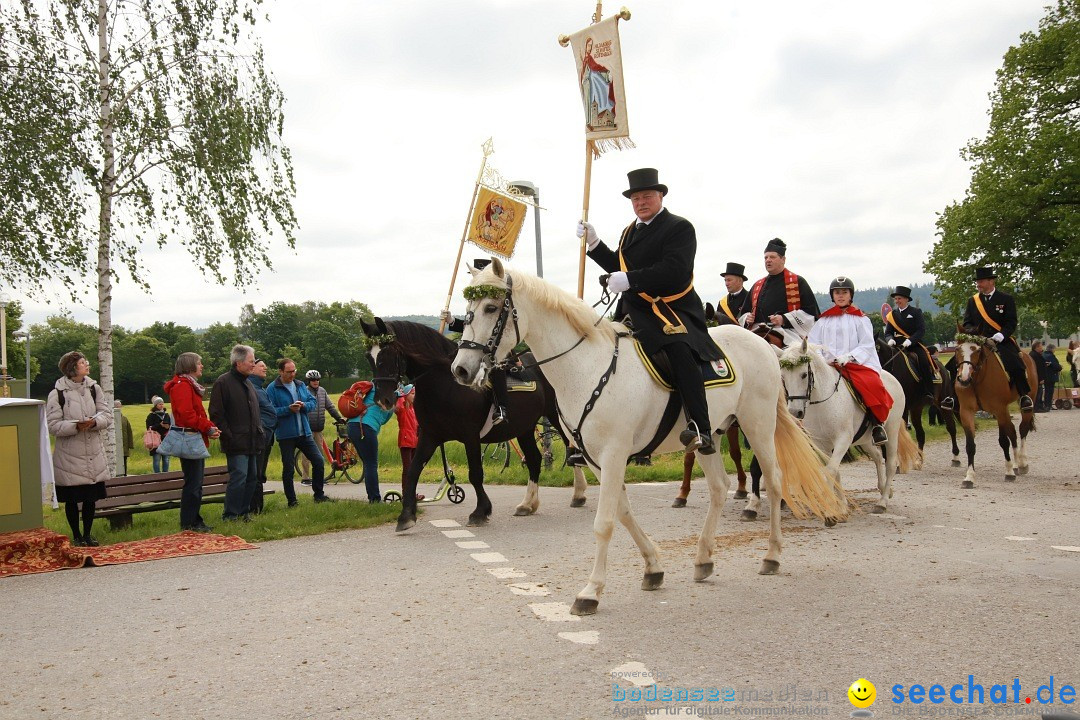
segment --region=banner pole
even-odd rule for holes
[[[582,221],[587,223],[589,215],[591,184],[591,173],[593,157],[593,151],[591,142],[587,140],[585,145],[586,149],[585,172],[583,195]],[[586,263],[587,235],[580,240],[579,257],[579,272],[577,292],[577,297],[583,300],[584,290],[584,280]]]
[[[471,221],[479,191],[486,168],[487,159],[493,152],[493,144],[490,137],[482,146],[484,155],[474,188],[474,192],[471,200],[453,270],[450,285],[443,309],[444,313],[449,311],[453,291],[463,252],[464,244],[468,236],[469,225]],[[446,325],[445,321],[440,319],[439,331],[440,335],[444,332]]]

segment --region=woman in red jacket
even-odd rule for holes
[[[398,443],[402,461],[402,487],[405,488],[405,480],[418,443],[418,423],[413,405],[415,400],[415,388],[411,385],[406,385],[402,390],[402,396],[398,398],[395,410],[398,420]],[[421,494],[417,494],[416,498],[419,502],[425,497]]]
[[[179,354],[175,364],[174,377],[165,384],[164,390],[170,397],[174,423],[169,432],[200,433],[208,448],[210,438],[217,438],[221,433],[209,420],[202,402],[204,388],[197,382],[203,371],[203,364],[200,356],[192,351]],[[180,515],[181,529],[208,533],[212,528],[206,525],[200,513],[205,459],[192,460],[180,458],[185,484],[182,489]]]

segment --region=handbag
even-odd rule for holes
[[[159,447],[162,441],[161,435],[152,428],[147,428],[143,437],[143,444],[146,450],[153,451]]]
[[[181,459],[195,460],[208,458],[210,454],[204,442],[200,433],[189,433],[175,430],[169,432],[160,443],[157,449],[157,454],[177,457]]]

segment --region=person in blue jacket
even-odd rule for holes
[[[394,414],[395,410],[393,405],[389,410],[385,410],[375,403],[375,390],[373,386],[362,402],[368,407],[362,415],[349,419],[347,427],[350,439],[357,450],[363,465],[365,482],[369,503],[380,503],[381,499],[378,477],[378,433]],[[396,395],[401,397],[400,387]]]
[[[266,482],[266,470],[270,454],[274,445],[274,431],[278,422],[276,409],[269,399],[264,384],[267,373],[267,365],[263,359],[256,359],[253,373],[246,378],[253,386],[259,401],[260,417],[264,433],[264,443],[261,455],[258,459],[258,476],[260,487],[254,495],[249,512],[256,514],[262,513],[264,505],[263,486]]]
[[[267,387],[267,394],[276,411],[278,423],[274,433],[280,448],[283,468],[282,479],[288,506],[292,507],[298,504],[293,482],[295,450],[299,449],[310,462],[312,467],[312,489],[316,503],[333,501],[324,492],[324,473],[325,467],[322,455],[313,440],[307,414],[315,409],[316,401],[304,384],[296,381],[296,364],[291,358],[283,358],[278,361],[279,377]]]

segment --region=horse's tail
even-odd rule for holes
[[[830,518],[838,520],[848,517],[848,502],[845,492],[837,480],[825,477],[824,468],[828,459],[813,444],[807,435],[787,410],[785,399],[781,392],[777,401],[777,421],[775,433],[775,446],[777,458],[783,476],[782,481],[783,497],[796,517],[803,518],[813,515],[821,519]]]
[[[898,447],[899,473],[906,473],[913,469],[921,469],[923,460],[922,453],[908,431],[901,425],[899,432]]]

